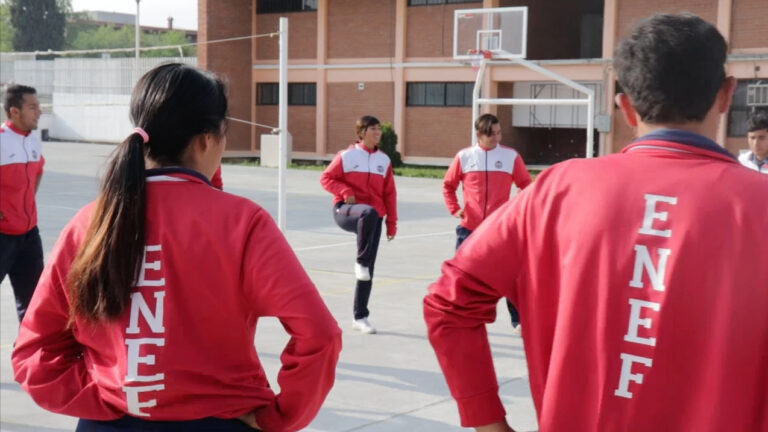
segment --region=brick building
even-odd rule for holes
[[[768,78],[768,0],[473,0],[229,0],[225,2],[199,0],[199,41],[276,32],[279,17],[289,17],[289,130],[293,137],[293,158],[327,158],[353,141],[353,123],[358,116],[370,113],[384,122],[391,122],[399,138],[399,150],[407,162],[446,164],[456,151],[470,143],[471,89],[476,75],[470,66],[452,61],[453,18],[455,9],[528,6],[527,59],[569,78],[596,90],[596,115],[600,117],[595,135],[595,147],[600,154],[619,151],[633,136],[614,107],[615,81],[610,60],[617,41],[626,36],[636,21],[653,13],[689,11],[715,24],[730,42],[728,73],[740,80],[731,113],[723,118],[717,139],[733,153],[746,146],[743,123],[747,112],[747,86]],[[199,45],[199,65],[229,77],[232,117],[277,126],[278,37]],[[577,117],[576,112],[565,111],[566,121],[535,121],[537,111],[495,105],[482,110],[496,113],[502,121],[504,142],[519,149],[530,164],[548,164],[585,154],[585,128],[566,117]],[[491,97],[529,97],[535,93],[559,93],[563,90],[531,70],[512,64],[492,67],[483,93]],[[260,135],[269,131],[239,123],[230,123],[229,151],[258,151]]]

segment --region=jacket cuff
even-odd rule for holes
[[[387,236],[392,236],[396,235],[397,229],[396,221],[392,221],[391,224],[388,218],[386,222]]]
[[[471,427],[482,426],[502,421],[505,419],[506,413],[499,397],[497,388],[492,392],[488,392],[471,397],[461,399],[456,401],[457,403],[462,427]]]
[[[267,432],[282,432],[285,430],[282,417],[279,411],[276,398],[270,405],[264,406],[255,410],[254,414],[256,422],[260,430]]]

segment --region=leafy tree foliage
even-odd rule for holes
[[[8,52],[13,50],[12,42],[15,31],[11,23],[9,7],[8,4],[0,3],[0,52]]]
[[[384,123],[381,125],[382,131],[380,141],[378,146],[380,150],[388,155],[391,161],[393,167],[399,167],[403,165],[401,154],[396,149],[398,138],[391,123]]]
[[[13,42],[14,51],[59,50],[64,47],[66,22],[67,14],[71,9],[69,0],[7,0],[10,13],[10,22],[14,29]]]
[[[135,44],[135,27],[127,26],[118,29],[108,26],[102,26],[88,29],[84,27],[70,33],[71,40],[68,45],[68,49],[79,50],[125,48],[133,48]],[[175,45],[182,45],[188,43],[184,31],[174,31],[164,33],[152,34],[140,33],[140,46],[145,47]],[[180,55],[178,48],[143,51],[139,54],[143,57],[176,57]],[[182,48],[184,56],[196,56],[196,49],[192,46]],[[134,52],[124,52],[110,53],[110,57],[134,57]],[[102,54],[92,54],[91,57],[98,57]]]

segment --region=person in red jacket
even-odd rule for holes
[[[620,153],[593,159],[572,159],[545,170],[532,185],[489,217],[443,267],[441,279],[430,286],[423,306],[428,335],[459,411],[462,425],[481,431],[510,431],[500,398],[485,326],[494,320],[497,299],[507,297],[520,309],[530,385],[540,431],[768,431],[768,264],[768,199],[768,178],[740,166],[736,158],[714,141],[721,115],[727,112],[736,81],[724,72],[728,46],[715,27],[694,15],[656,15],[641,22],[614,52],[614,67],[623,93],[615,98],[626,120],[639,137]]]
[[[456,228],[457,237],[456,250],[461,245],[477,226],[499,207],[509,200],[513,182],[521,191],[532,182],[530,175],[521,156],[511,148],[501,145],[501,128],[498,118],[492,114],[486,113],[477,118],[474,124],[477,139],[477,143],[458,152],[446,173],[443,182],[443,194],[446,206],[452,215],[462,221]],[[507,307],[509,311],[513,328],[519,332],[520,320],[519,315],[513,304],[507,300]],[[460,206],[455,191],[462,184],[464,207]]]
[[[4,107],[8,120],[0,126],[0,282],[8,275],[14,292],[17,314],[19,321],[23,318],[34,291],[43,268],[43,255],[42,244],[37,223],[37,210],[35,198],[42,177],[45,160],[42,155],[41,143],[32,131],[36,129],[41,113],[35,88],[21,85],[10,85],[6,91]]]
[[[369,314],[368,303],[372,287],[372,280],[382,227],[382,222],[386,216],[386,234],[389,241],[393,240],[397,231],[396,189],[390,158],[377,148],[381,135],[381,126],[379,120],[372,116],[362,116],[356,122],[355,129],[358,141],[338,153],[322,174],[320,180],[321,186],[333,195],[333,217],[338,226],[357,235],[357,255],[355,265],[356,284],[353,311],[354,315],[353,328],[367,334],[377,332],[368,319]]]
[[[15,380],[44,409],[80,418],[77,431],[186,431],[237,430],[294,431],[305,427],[314,417],[333,384],[335,367],[341,346],[340,329],[268,213],[249,200],[222,192],[209,183],[220,162],[225,143],[227,100],[222,80],[183,64],[165,64],[150,71],[139,80],[131,98],[130,113],[136,131],[118,146],[106,171],[98,199],[80,210],[64,229],[53,250],[21,327],[12,357]],[[253,344],[257,321],[266,316],[277,317],[291,337],[281,355],[282,367],[277,377],[281,393],[272,391]]]

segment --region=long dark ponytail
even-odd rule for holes
[[[145,243],[146,190],[145,185],[145,157],[162,166],[180,165],[182,156],[193,137],[202,133],[223,134],[227,111],[227,102],[224,84],[220,79],[189,66],[174,63],[162,65],[150,71],[139,80],[131,97],[130,114],[133,124],[143,129],[150,137],[146,144],[140,133],[134,132],[119,145],[109,163],[86,236],[77,253],[69,272],[68,283],[71,301],[70,318],[78,316],[90,321],[107,320],[119,317],[127,306],[141,266]]]

